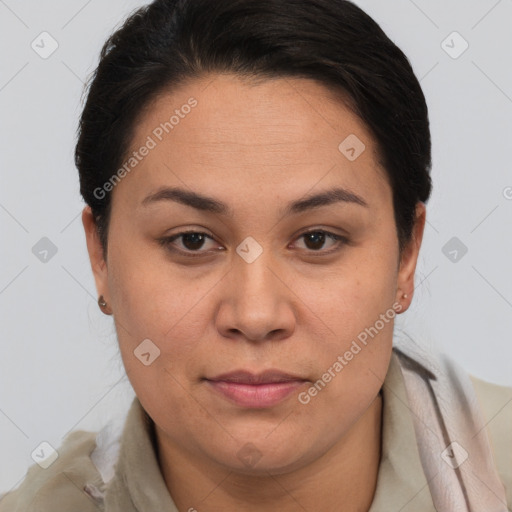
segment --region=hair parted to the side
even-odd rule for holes
[[[132,13],[117,31],[110,36],[101,50],[100,61],[88,84],[87,98],[79,123],[75,153],[75,162],[79,172],[81,194],[93,212],[101,242],[106,253],[111,200],[111,192],[99,198],[93,192],[104,185],[117,171],[129,149],[137,119],[156,96],[210,72],[230,72],[242,77],[267,78],[296,77],[313,79],[347,97],[346,105],[356,113],[374,136],[382,165],[388,176],[393,192],[393,204],[400,252],[411,239],[417,201],[427,202],[431,193],[431,142],[427,105],[420,85],[406,56],[386,35],[372,18],[349,0],[156,0]]]

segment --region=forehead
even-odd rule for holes
[[[148,145],[152,147],[137,165],[121,188],[130,188],[130,194],[139,196],[169,182],[181,184],[202,192],[217,191],[219,196],[228,187],[255,194],[264,185],[281,189],[295,187],[298,193],[305,193],[319,183],[325,185],[338,184],[386,199],[389,194],[388,179],[378,160],[376,143],[364,123],[344,104],[342,95],[313,80],[298,78],[280,78],[254,81],[229,74],[213,74],[187,82],[174,91],[162,93],[147,106],[135,125],[129,153]]]

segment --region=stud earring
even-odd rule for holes
[[[408,298],[408,295],[407,294],[403,294],[403,298],[406,299]]]
[[[107,305],[107,303],[104,298],[103,295],[100,295],[99,299],[98,297],[98,305],[104,314],[109,315],[110,315],[110,313],[106,311]]]

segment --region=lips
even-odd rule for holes
[[[254,374],[248,371],[242,370],[238,370],[207,379],[211,381],[220,381],[237,383],[242,384],[261,384],[278,383],[294,381],[304,381],[307,379],[277,370],[267,370],[258,374]]]
[[[242,407],[249,408],[267,408],[277,405],[308,381],[300,377],[284,372],[276,370],[268,370],[258,374],[255,374],[248,371],[240,370],[220,375],[213,378],[205,379],[214,392],[230,402]]]

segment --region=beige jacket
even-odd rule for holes
[[[0,499],[0,512],[178,512],[165,484],[155,455],[152,424],[139,402],[135,397],[125,422],[115,475],[106,486],[90,456],[96,446],[94,433],[77,431],[70,434],[58,450],[59,458],[46,470],[36,465],[30,468],[25,479],[17,489],[6,494]],[[421,463],[403,378],[395,352],[393,354],[383,388],[383,413],[382,454],[374,500],[369,512],[436,512]],[[512,510],[512,388],[499,386],[471,377],[487,423],[487,428],[499,476],[505,487],[509,510]],[[207,502],[198,505],[197,509],[208,510]]]

